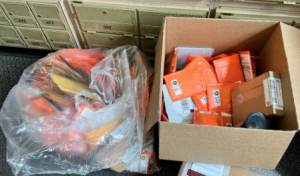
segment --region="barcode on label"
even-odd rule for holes
[[[204,96],[201,100],[201,101],[203,105],[207,104],[207,96]]]
[[[187,99],[184,99],[180,101],[182,110],[183,112],[188,111],[190,111],[190,108],[189,103]]]
[[[270,77],[270,78],[263,80],[264,91],[266,107],[271,106],[273,105],[275,109],[283,110],[284,104],[283,105],[283,100],[281,84],[281,80],[278,78]]]
[[[215,106],[221,106],[220,95],[220,94],[219,90],[214,90],[213,92],[214,96],[214,100]]]
[[[246,71],[250,71],[251,69],[251,67],[247,65],[242,65],[242,68]]]
[[[175,79],[171,81],[171,83],[175,93],[175,95],[179,95],[183,93],[182,92],[178,83],[177,79]]]

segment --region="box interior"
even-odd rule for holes
[[[160,55],[165,57],[161,58],[171,58],[174,53],[174,47],[211,47],[215,49],[214,55],[225,53],[235,53],[239,51],[248,50],[250,51],[251,55],[259,56],[257,63],[257,71],[258,75],[268,71],[274,71],[281,74],[283,94],[284,95],[285,117],[275,121],[275,128],[281,130],[298,130],[299,128],[296,111],[294,95],[297,92],[296,89],[292,89],[289,60],[287,59],[286,50],[290,49],[284,46],[285,41],[283,39],[282,28],[291,31],[300,33],[296,28],[292,28],[282,23],[277,22],[253,21],[243,21],[239,20],[239,24],[234,20],[202,19],[196,19],[184,18],[184,21],[179,18],[168,17],[166,20],[157,45],[156,48],[164,48],[156,52],[156,61],[154,79],[150,101],[148,118],[147,120],[151,119],[153,122],[160,121],[161,100],[162,90],[163,76],[164,68],[159,65],[165,65],[168,61],[161,59]],[[154,105],[152,101],[153,100],[160,103]],[[295,48],[294,51],[297,50],[293,44],[289,44]],[[298,46],[300,46],[300,41],[298,40]],[[293,71],[297,72],[296,67]],[[146,131],[148,124],[146,122]],[[287,37],[291,37],[289,34]],[[298,97],[300,99],[300,93]],[[299,61],[296,65],[300,63]]]

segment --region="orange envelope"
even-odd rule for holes
[[[194,122],[193,124],[207,125],[212,126],[223,126],[223,122],[222,118],[219,113],[213,112],[203,111],[195,110],[194,113]]]
[[[201,82],[199,73],[197,73],[195,68],[190,68],[192,69],[183,70],[164,76],[164,77],[166,84],[168,90],[172,100],[174,102],[193,96],[202,92],[203,91],[203,87],[202,82]]]
[[[192,63],[192,59],[193,61],[195,57],[191,56],[188,56],[188,58],[186,64],[187,66],[191,61]]]
[[[188,69],[195,68],[197,73],[199,74],[199,79],[201,80],[204,91],[206,91],[206,85],[209,84],[217,84],[218,82],[217,75],[216,75],[214,67],[207,62],[201,55],[197,55],[194,60],[185,67],[184,70]]]
[[[177,63],[178,49],[175,54],[171,60],[168,66],[165,71],[165,75],[170,74],[176,72]]]
[[[208,107],[207,98],[206,92],[202,91],[204,92],[201,92],[201,93],[194,96],[192,98],[198,109],[198,110],[203,111],[208,111]]]
[[[215,60],[229,56],[230,55],[223,53],[225,54],[221,54],[212,58],[205,58],[209,63],[213,63],[214,59]]]
[[[227,83],[244,82],[244,73],[243,75],[242,67],[240,61],[239,54],[233,54],[233,55],[213,61],[218,79],[219,81],[219,83]]]
[[[213,111],[218,112],[223,111],[221,112],[226,112],[232,111],[231,94],[231,90],[236,87],[240,85],[242,83],[226,83],[222,84],[215,84],[207,85],[207,91],[208,103],[208,107],[209,111]]]
[[[252,80],[254,78],[252,65],[251,60],[250,52],[248,51],[239,51],[240,59],[241,63],[244,76],[244,78],[246,82]]]
[[[233,121],[231,112],[223,112],[219,113],[221,114],[223,122],[223,126],[228,127],[232,127]]]

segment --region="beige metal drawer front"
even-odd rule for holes
[[[25,43],[20,39],[6,38],[0,38],[1,43],[5,46],[20,47],[26,47]]]
[[[20,26],[36,27],[38,26],[32,14],[31,13],[29,8],[25,2],[18,2],[0,1],[0,3],[3,9],[7,15],[10,19],[13,24],[13,25]]]
[[[300,4],[300,0],[229,0],[232,1],[236,1],[247,2],[251,2],[264,3],[279,4]]]
[[[94,31],[107,33],[126,34],[138,35],[137,19],[136,10],[134,9],[127,9],[115,8],[100,6],[94,6],[78,4],[74,3],[73,6],[75,10],[77,16],[82,29],[86,31]]]
[[[227,19],[242,20],[253,20],[268,21],[279,21],[289,25],[292,25],[293,23],[293,19],[288,19],[272,18],[260,18],[248,17],[230,16],[224,15],[220,15],[220,18],[223,19]]]
[[[75,48],[75,46],[71,43],[54,43],[50,42],[50,44],[53,50],[57,50],[69,48]]]
[[[21,36],[25,42],[28,40],[42,41],[46,41],[46,39],[43,34],[42,30],[38,28],[30,28],[20,27],[16,27],[16,28]]]
[[[43,29],[43,31],[45,35],[49,42],[59,42],[68,43],[72,43],[70,36],[68,31],[61,30],[57,30]]]
[[[141,39],[141,50],[148,56],[154,56],[155,54],[155,47],[157,42],[157,38],[153,38],[149,39],[144,37],[139,38]]]
[[[42,28],[57,29],[65,29],[65,26],[60,16],[60,13],[57,4],[45,3],[38,3],[28,2],[29,5],[35,17],[39,23]]]
[[[13,26],[5,26],[1,25],[0,28],[0,38],[11,38],[20,39],[20,36],[19,35]]]
[[[207,16],[208,11],[200,11],[197,13],[190,13],[170,12],[166,12],[147,10],[138,10],[139,18],[140,32],[142,36],[153,36],[157,37],[159,35],[160,29],[163,23],[163,21],[166,16],[181,17],[189,17],[202,18],[206,18]]]
[[[3,25],[3,24],[6,25],[10,25],[11,24],[9,20],[4,12],[0,6],[0,24]]]
[[[46,49],[51,49],[51,48],[48,43],[41,41],[26,41],[27,46],[30,48]]]
[[[127,45],[135,45],[139,47],[139,38],[137,37],[126,37],[122,35],[115,35],[99,33],[88,33],[84,32],[84,35],[87,42],[90,48],[100,47],[113,48],[120,46]]]

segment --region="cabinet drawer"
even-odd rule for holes
[[[37,23],[33,19],[24,17],[11,17],[11,20],[14,25],[19,26],[34,27],[38,27]]]
[[[206,18],[207,16],[208,10],[200,10],[196,13],[180,12],[181,11],[172,12],[164,11],[144,10],[139,10],[141,9],[138,10],[140,30],[142,36],[146,36],[148,35],[153,36],[158,36],[159,34],[160,29],[163,23],[164,18],[168,16],[179,17],[189,17],[202,18]]]
[[[17,2],[1,1],[0,3],[4,11],[7,15],[8,17],[14,25],[23,26],[38,26],[32,14],[31,13],[29,8],[25,2]]]
[[[45,35],[49,42],[59,42],[68,43],[72,43],[70,36],[68,32],[68,31],[59,30],[55,30],[43,29],[43,31]]]
[[[5,13],[3,11],[1,7],[0,8],[0,24],[4,24],[9,25],[11,24]]]
[[[135,45],[139,47],[139,38],[137,37],[127,37],[120,35],[115,35],[99,33],[88,33],[84,32],[84,35],[88,44],[90,48],[100,47],[113,48],[120,46],[127,45]]]
[[[69,48],[75,48],[75,46],[71,43],[60,43],[50,42],[50,44],[52,48],[52,49],[57,50]]]
[[[61,18],[59,10],[57,4],[45,3],[36,3],[30,2],[28,3],[33,13],[33,14],[39,23],[42,28],[65,29],[65,27]]]
[[[0,37],[5,38],[11,38],[20,39],[20,36],[19,35],[13,26],[2,26],[1,24],[0,29]]]
[[[101,32],[116,33],[124,34],[125,33],[136,35],[138,35],[137,22],[136,9],[127,9],[108,7],[100,6],[102,5],[96,6],[84,5],[75,3],[73,6],[78,18],[80,24],[83,30],[88,30]]]
[[[22,40],[21,39],[5,38],[0,38],[1,43],[5,46],[21,47],[26,47],[26,46]]]
[[[16,27],[16,28],[21,36],[25,42],[28,40],[42,41],[46,41],[46,39],[43,34],[42,30],[38,28],[30,28],[20,27]]]
[[[25,41],[28,47],[28,48],[32,48],[45,49],[51,49],[51,48],[47,42],[41,41],[37,41],[27,40]]]
[[[155,54],[155,47],[157,42],[157,38],[150,39],[142,37],[140,38],[141,44],[141,50],[148,56],[154,56]]]

